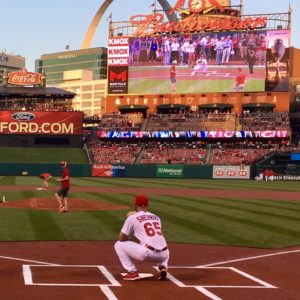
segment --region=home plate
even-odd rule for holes
[[[42,187],[38,187],[38,188],[35,189],[37,190],[44,190],[46,189]]]
[[[138,278],[134,280],[139,280],[153,277],[154,275],[150,273],[139,273],[139,278]],[[122,276],[124,276],[128,273],[121,273]]]

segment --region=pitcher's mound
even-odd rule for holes
[[[23,209],[50,210],[57,210],[58,206],[56,199],[52,198],[37,198],[33,197],[35,198],[30,198],[22,200],[16,201],[8,201],[4,203],[0,203],[0,207]],[[99,201],[95,201],[86,199],[74,198],[68,198],[69,211],[76,210],[119,210],[128,209],[128,206],[116,205]]]

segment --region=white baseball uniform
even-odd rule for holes
[[[161,222],[159,217],[149,212],[140,211],[135,214],[128,217],[125,222],[121,230],[121,232],[127,235],[133,234],[141,243],[137,243],[130,241],[119,241],[115,243],[115,250],[124,268],[129,272],[133,272],[138,271],[131,259],[135,259],[140,261],[149,260],[157,263],[158,267],[168,267],[169,252],[166,241],[163,235],[161,227]]]
[[[192,76],[197,75],[199,71],[200,72],[203,74],[206,74],[207,72],[207,60],[203,58],[201,58],[196,61],[196,66],[195,66],[193,71],[191,75]]]

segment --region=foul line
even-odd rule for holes
[[[300,251],[300,249],[296,250],[288,251],[281,252],[278,252],[269,254],[254,256],[243,258],[231,260],[218,262],[209,264],[202,265],[196,266],[199,267],[207,267],[221,265],[231,263],[244,261],[257,259],[269,257],[282,255],[295,253],[299,253]]]
[[[0,256],[0,258],[11,260],[26,262],[35,263],[45,265],[60,266],[59,264],[56,264],[44,262],[39,261],[31,260],[20,258],[10,257],[4,256]]]

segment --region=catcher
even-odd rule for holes
[[[48,190],[49,188],[49,182],[52,177],[53,176],[49,173],[43,173],[39,175],[39,178],[43,179],[43,188]]]
[[[160,272],[157,280],[166,280],[169,257],[169,252],[166,241],[162,233],[161,222],[159,217],[147,211],[148,209],[148,198],[143,195],[139,195],[134,198],[135,212],[129,212],[119,235],[119,239],[115,244],[115,250],[119,258],[122,265],[127,272],[127,274],[122,278],[125,280],[136,280],[140,279],[137,269],[132,260],[134,259],[141,261],[148,260],[156,263]],[[129,238],[132,234],[139,242],[130,241]]]

